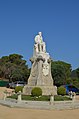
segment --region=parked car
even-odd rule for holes
[[[18,81],[14,83],[14,87],[19,86],[25,86],[26,83],[23,81]]]
[[[16,82],[9,82],[7,86],[7,88],[15,88],[17,86],[25,86],[26,83],[23,81],[18,81]]]
[[[14,82],[9,82],[6,87],[8,88],[12,88],[14,84]]]
[[[77,88],[73,85],[64,85],[64,86],[66,89],[66,94],[69,94],[70,91],[77,93],[79,93],[79,89]]]

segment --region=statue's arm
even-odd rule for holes
[[[38,36],[36,36],[35,39],[35,43],[38,43]]]

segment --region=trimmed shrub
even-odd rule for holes
[[[32,89],[31,94],[33,96],[37,96],[37,97],[42,95],[42,89],[38,87],[36,87]]]
[[[16,86],[15,88],[15,92],[18,93],[20,90],[22,93],[23,87],[24,86]]]
[[[58,95],[66,95],[66,88],[63,87],[63,86],[59,86],[61,87],[58,87],[57,91]]]

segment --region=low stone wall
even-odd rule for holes
[[[51,101],[20,101],[19,104],[17,100],[9,99],[5,99],[7,100],[0,100],[0,104],[3,105],[11,107],[25,108],[30,109],[36,109],[51,110],[57,110],[72,109],[79,109],[79,101],[74,101],[76,102],[72,101],[55,101],[51,103],[49,102]]]

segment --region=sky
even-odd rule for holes
[[[44,42],[46,43],[47,52],[49,53],[51,57],[54,61],[58,61],[58,60],[66,62],[72,65],[72,69],[75,69],[79,67],[79,0],[0,0],[0,57],[5,56],[16,53],[17,54],[21,54],[27,62],[27,63],[30,67],[30,63],[29,59],[32,57],[33,53],[34,39],[37,34],[41,31],[43,35]]]

